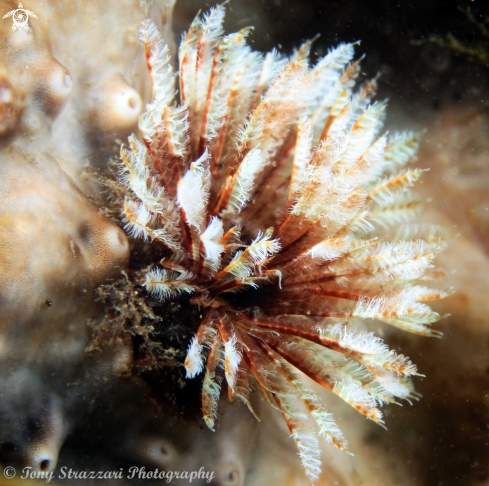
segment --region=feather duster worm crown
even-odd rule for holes
[[[390,138],[380,133],[386,105],[382,102],[370,103],[377,87],[375,79],[353,90],[360,68],[352,44],[342,44],[310,67],[308,60],[311,43],[307,41],[288,59],[273,51],[265,55],[251,50],[245,43],[249,28],[230,35],[223,35],[224,6],[218,6],[202,18],[197,17],[180,43],[178,77],[173,73],[167,48],[152,21],[144,21],[140,30],[153,88],[153,100],[139,120],[141,142],[133,135],[122,149],[118,177],[101,181],[110,187],[113,206],[120,209],[127,234],[147,242],[145,248],[167,248],[169,256],[138,273],[137,281],[154,297],[163,301],[186,292],[202,311],[202,321],[189,346],[185,364],[188,379],[204,371],[202,407],[206,425],[214,430],[222,382],[225,378],[230,401],[239,399],[249,406],[250,381],[260,388],[272,407],[281,411],[298,449],[305,472],[312,481],[318,478],[321,464],[318,434],[344,451],[348,444],[333,419],[307,384],[310,378],[374,421],[383,424],[379,405],[417,397],[408,377],[418,372],[409,359],[391,350],[373,333],[362,330],[360,320],[375,319],[414,333],[431,336],[440,334],[429,326],[441,317],[423,302],[443,298],[447,293],[425,287],[423,282],[441,275],[433,270],[433,260],[447,239],[440,228],[408,224],[421,210],[422,201],[409,189],[423,172],[404,168],[416,155],[418,136],[407,132]]]

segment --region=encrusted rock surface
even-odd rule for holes
[[[77,426],[92,397],[102,395],[99,383],[117,378],[120,367],[132,357],[121,348],[96,359],[85,354],[90,335],[86,320],[102,312],[95,302],[95,288],[119,275],[129,260],[128,243],[123,231],[103,215],[81,190],[91,194],[91,188],[79,178],[86,163],[105,164],[116,146],[115,139],[125,137],[134,127],[141,111],[145,80],[132,76],[131,71],[137,64],[137,32],[141,15],[139,1],[74,3],[51,1],[27,5],[39,18],[29,20],[29,30],[12,30],[12,19],[0,22],[0,148],[0,318],[1,404],[0,452],[4,465],[10,462],[25,464],[42,471],[52,470],[56,465],[60,448],[70,431]],[[154,10],[155,20],[167,21],[173,2],[163,2]],[[18,8],[16,2],[0,3],[0,15]]]

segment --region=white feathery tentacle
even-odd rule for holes
[[[193,226],[199,233],[203,230],[203,226],[207,215],[207,206],[209,198],[210,183],[209,160],[209,154],[207,150],[198,160],[192,163],[190,168],[182,178],[178,185],[178,202],[180,206],[184,211],[189,225]]]
[[[186,273],[179,274],[162,269],[153,269],[148,272],[145,277],[144,286],[148,292],[160,300],[165,300],[171,297],[182,293],[183,292],[191,294],[196,290],[196,286],[188,283],[192,281],[192,273]]]
[[[220,243],[224,234],[222,220],[216,217],[213,217],[205,230],[200,237],[201,241],[204,246],[206,253],[206,258],[212,262],[217,269],[219,267],[221,256],[224,250],[224,246]]]

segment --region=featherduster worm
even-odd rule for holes
[[[347,442],[333,418],[307,384],[312,379],[372,420],[383,425],[380,405],[418,398],[409,378],[419,373],[409,359],[391,350],[373,333],[361,329],[360,320],[378,320],[427,337],[441,334],[430,326],[441,317],[425,303],[449,294],[423,286],[425,282],[441,275],[433,270],[433,260],[449,238],[441,228],[408,223],[419,214],[423,202],[409,190],[424,171],[406,168],[415,158],[419,135],[407,132],[392,136],[381,133],[386,103],[371,101],[376,91],[376,78],[355,89],[360,69],[352,44],[342,44],[311,66],[308,60],[312,42],[306,42],[288,59],[273,51],[265,55],[252,51],[246,43],[249,29],[225,36],[221,27],[226,9],[220,5],[194,21],[180,43],[178,74],[173,73],[168,52],[151,20],[143,21],[141,35],[153,88],[153,99],[139,120],[140,140],[133,135],[122,149],[118,175],[96,176],[111,192],[112,210],[120,209],[124,226],[130,236],[148,241],[144,248],[164,249],[167,255],[135,273],[134,279],[161,302],[186,292],[201,310],[202,321],[189,346],[185,365],[188,379],[203,372],[202,409],[207,426],[215,429],[221,387],[225,381],[230,401],[241,400],[253,411],[249,399],[252,386],[261,389],[271,406],[282,412],[307,475],[313,482],[321,472],[319,435],[340,449],[347,450]]]

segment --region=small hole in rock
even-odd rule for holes
[[[165,446],[161,446],[160,449],[160,451],[162,455],[167,457],[171,455],[171,453],[169,449]]]
[[[224,476],[224,484],[227,486],[237,486],[239,483],[239,472],[234,469],[230,471]]]
[[[50,471],[51,461],[46,459],[46,460],[41,461],[40,466],[40,470],[43,472]]]

